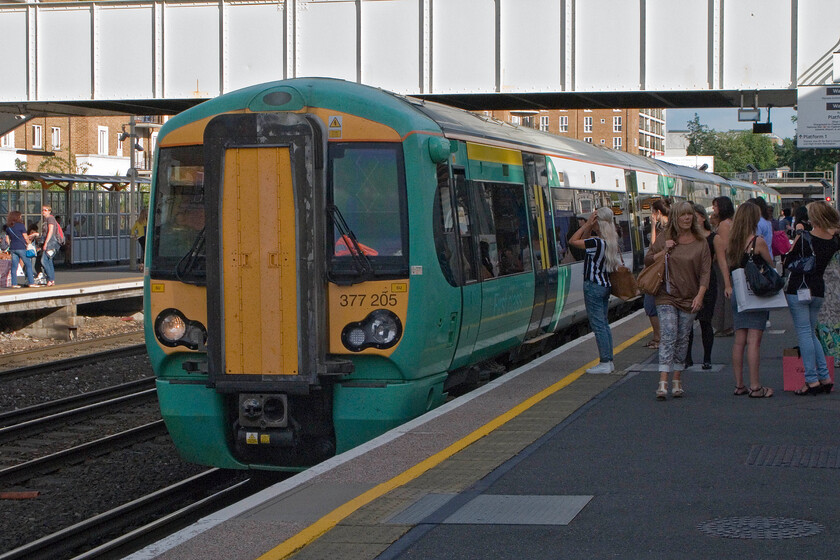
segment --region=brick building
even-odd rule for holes
[[[514,111],[484,111],[483,114],[503,121],[585,141],[605,147],[617,149],[650,157],[665,154],[665,113],[663,109],[603,109],[591,110],[573,109],[568,110]]]

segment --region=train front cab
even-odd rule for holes
[[[265,111],[234,110],[182,125],[161,139],[152,224],[147,341],[158,379],[160,407],[178,449],[188,461],[230,468],[301,468],[351,448],[442,403],[445,370],[428,356],[423,325],[409,335],[409,197],[427,197],[427,204],[418,204],[414,224],[427,221],[433,190],[423,194],[415,182],[435,185],[428,135],[399,132],[381,123],[381,116],[309,107],[292,88],[282,88],[299,112]],[[401,123],[408,132],[430,125],[424,117]],[[355,105],[372,113],[390,100],[381,99]],[[429,322],[437,310],[415,312],[415,318]],[[433,279],[416,266],[418,286]],[[413,249],[422,263],[422,237]],[[268,99],[276,91],[257,94],[254,99]],[[455,328],[436,320],[441,331]]]

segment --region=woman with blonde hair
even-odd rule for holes
[[[725,296],[731,298],[735,338],[732,349],[732,361],[736,386],[734,395],[748,395],[753,398],[773,397],[772,388],[762,386],[759,379],[760,345],[769,316],[767,309],[738,312],[737,297],[733,294],[730,272],[742,267],[750,252],[758,254],[768,263],[772,262],[767,244],[763,238],[757,234],[757,228],[761,215],[761,209],[755,204],[744,203],[739,206],[734,217],[728,244],[726,248],[723,274]],[[750,382],[749,389],[743,384],[743,357],[746,348]]]
[[[657,314],[660,322],[661,338],[659,348],[659,364],[660,378],[656,396],[660,400],[665,400],[668,393],[668,375],[673,374],[671,395],[676,398],[684,396],[681,377],[687,355],[688,341],[693,325],[695,314],[702,308],[705,294],[708,288],[711,269],[711,256],[708,243],[700,228],[693,204],[685,200],[671,206],[668,227],[652,246],[645,258],[645,265],[651,265],[657,259],[667,258],[666,267],[666,278],[655,297]]]
[[[788,263],[800,256],[815,255],[815,263],[812,270],[806,272],[801,270],[791,270],[787,288],[785,294],[798,338],[800,353],[803,360],[805,383],[800,389],[793,391],[798,395],[813,395],[824,392],[829,393],[833,385],[829,375],[824,351],[815,330],[817,326],[819,313],[824,301],[825,291],[824,273],[831,260],[840,247],[840,243],[834,234],[840,225],[840,216],[836,210],[823,201],[817,201],[807,204],[808,219],[812,227],[810,232],[804,231],[798,236],[786,259]]]
[[[608,317],[610,287],[609,273],[615,271],[620,263],[618,244],[618,236],[613,222],[614,214],[610,207],[601,207],[592,213],[584,225],[576,231],[569,241],[570,246],[580,249],[585,249],[583,294],[590,326],[598,346],[600,363],[586,371],[590,373],[601,374],[610,373],[614,370],[613,359],[613,342]]]

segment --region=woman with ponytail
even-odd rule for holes
[[[594,333],[599,352],[600,364],[588,369],[586,373],[605,374],[614,371],[613,358],[613,342],[608,317],[610,290],[609,274],[617,269],[620,263],[618,244],[618,236],[613,222],[614,214],[610,207],[601,207],[591,214],[586,223],[578,229],[569,241],[570,246],[586,251],[584,262],[584,283],[583,287],[584,301],[591,329]]]

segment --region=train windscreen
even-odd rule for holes
[[[160,149],[154,197],[154,233],[150,273],[158,277],[173,277],[185,282],[202,283],[205,277],[204,229],[205,225],[203,146],[184,146]]]
[[[330,273],[333,278],[351,281],[370,275],[381,276],[403,276],[407,274],[408,252],[405,182],[402,145],[392,143],[333,143],[329,145],[328,194],[331,233],[330,262]]]

